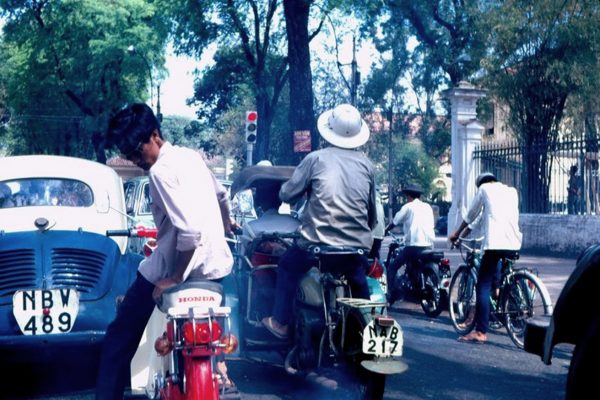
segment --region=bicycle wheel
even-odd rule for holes
[[[421,294],[421,305],[425,314],[430,317],[438,317],[442,311],[439,279],[438,275],[431,269],[427,268],[422,271],[422,277],[424,285],[424,288]]]
[[[476,293],[475,289],[477,280],[474,271],[463,265],[455,273],[450,284],[449,297],[449,314],[454,328],[460,335],[464,335],[470,332],[474,328],[475,322],[474,318],[475,314],[476,298]]]
[[[547,290],[539,278],[528,271],[523,270],[521,271],[516,271],[512,276],[508,287],[504,294],[502,311],[503,310],[505,314],[505,323],[508,334],[517,347],[523,348],[523,343],[526,324],[527,319],[536,316],[543,315],[547,315],[551,313],[551,301]]]

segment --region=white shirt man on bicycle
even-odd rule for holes
[[[474,223],[479,223],[484,236],[482,246],[483,254],[476,289],[475,329],[467,335],[459,337],[459,341],[483,343],[487,340],[487,332],[489,325],[490,304],[489,300],[492,288],[497,289],[499,284],[499,262],[501,258],[513,254],[521,248],[522,234],[519,228],[519,215],[518,194],[514,188],[497,181],[496,177],[492,173],[486,172],[479,175],[476,180],[477,192],[470,206],[464,219],[456,231],[448,237],[451,242],[456,242],[464,231],[468,236]]]

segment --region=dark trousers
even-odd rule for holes
[[[312,255],[307,251],[294,244],[280,258],[277,269],[277,278],[273,316],[280,324],[285,325],[289,324],[298,283],[303,275],[314,265]],[[321,271],[344,273],[349,282],[353,297],[369,299],[370,295],[366,278],[366,267],[368,263],[364,256],[354,255],[322,256],[321,261]]]
[[[147,323],[153,311],[155,304],[152,295],[155,286],[138,273],[137,278],[127,292],[118,310],[116,317],[108,327],[104,340],[97,379],[96,400],[110,400],[123,399],[124,388],[128,385],[130,373],[130,363],[137,349]]]
[[[431,249],[430,245],[426,247],[420,246],[405,246],[398,256],[393,259],[387,269],[387,279],[389,288],[394,288],[397,273],[400,267],[406,264],[406,270],[410,280],[416,282],[415,275],[420,272],[414,267],[417,264],[420,254],[425,250]]]
[[[500,283],[501,265],[499,261],[504,257],[512,255],[516,252],[512,250],[485,250],[481,260],[476,289],[476,302],[475,325],[475,330],[484,333],[488,332],[489,326],[490,304],[490,297],[492,288],[498,288]]]

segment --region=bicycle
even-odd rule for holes
[[[519,257],[516,251],[514,257],[503,257],[500,261],[502,265],[501,270],[501,277],[498,297],[490,296],[490,328],[495,329],[506,328],[509,336],[518,348],[523,348],[523,344],[526,322],[529,318],[539,315],[552,315],[552,302],[548,291],[539,277],[532,270],[515,266],[515,262]],[[461,335],[465,335],[472,331],[475,325],[476,285],[481,256],[482,252],[480,248],[482,238],[472,239],[460,238],[458,244],[464,263],[460,265],[454,274],[450,285],[449,304],[449,314],[455,330]]]

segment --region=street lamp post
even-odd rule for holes
[[[134,45],[130,45],[127,50],[130,54],[134,55],[138,55],[144,62],[148,70],[148,72],[150,80],[150,102],[151,108],[154,108],[153,97],[154,97],[153,93],[153,89],[154,85],[153,80],[152,68],[149,63],[146,57],[141,53],[137,52],[137,51]],[[160,114],[160,103],[158,103],[157,116]]]

